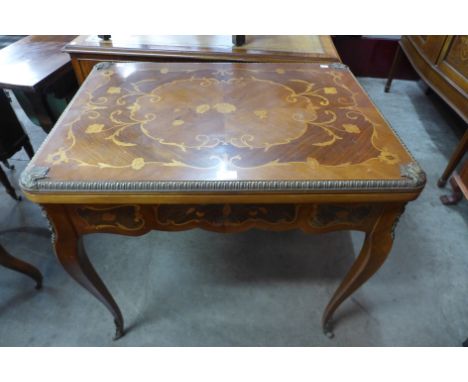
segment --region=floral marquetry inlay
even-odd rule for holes
[[[125,231],[134,231],[142,229],[145,225],[145,222],[140,212],[140,206],[136,205],[121,205],[119,206],[79,206],[73,209],[77,215],[85,225],[87,229],[103,230],[110,229],[117,229]]]
[[[271,224],[288,224],[296,222],[298,206],[292,205],[262,205],[240,204],[215,204],[211,205],[160,205],[155,207],[156,220],[159,225],[163,226],[165,225],[175,227],[189,225],[195,223],[205,223],[215,227],[243,225],[242,224],[259,222]]]
[[[103,175],[124,180],[211,180],[234,179],[240,180],[323,179],[400,179],[399,166],[413,161],[409,155],[347,69],[320,64],[147,64],[109,64],[93,72],[72,103],[65,117],[59,122],[38,158],[41,166],[51,167],[50,175],[61,173],[61,179],[72,179],[75,173],[85,180],[103,179]],[[95,168],[98,172],[88,172],[85,168]]]

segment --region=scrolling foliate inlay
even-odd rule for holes
[[[197,169],[216,169],[223,163],[231,169],[254,168],[268,166],[275,167],[298,163],[329,166],[353,165],[375,160],[388,164],[399,164],[401,159],[398,154],[376,143],[376,123],[364,113],[357,100],[359,89],[351,89],[343,80],[346,72],[340,69],[301,69],[284,70],[279,64],[270,70],[243,69],[227,70],[191,69],[174,73],[168,68],[117,73],[111,65],[93,73],[99,79],[94,89],[88,89],[78,102],[81,113],[64,121],[67,131],[65,144],[47,155],[46,162],[52,166],[71,163],[81,167],[128,169],[137,171],[149,166],[187,167]],[[116,153],[122,153],[111,158],[102,156],[102,145],[113,145]],[[340,156],[335,153],[348,150],[351,141],[353,145],[353,156]],[[86,153],[76,149],[78,139],[87,147]]]
[[[100,230],[105,229],[117,229],[125,231],[136,231],[142,229],[145,225],[145,221],[140,211],[141,206],[135,205],[125,205],[121,206],[112,206],[108,207],[104,206],[84,206],[76,207],[76,212],[77,214],[87,226],[85,227],[88,229]]]
[[[368,221],[371,216],[375,215],[376,211],[379,207],[367,204],[363,205],[322,205],[317,205],[316,208],[315,213],[311,215],[309,222],[312,227],[322,227],[331,226],[339,224],[359,225]]]
[[[96,206],[84,205],[71,207],[76,224],[77,229],[86,233],[106,231],[138,235],[152,229],[173,230],[186,230],[196,228],[226,232],[239,232],[254,228],[282,230],[301,229],[307,232],[324,232],[334,229],[346,227],[348,229],[365,230],[377,218],[382,207],[381,205],[342,204],[327,205],[317,204],[190,204],[170,205],[153,205]]]
[[[155,207],[156,219],[157,223],[161,225],[174,226],[182,226],[190,224],[203,222],[216,227],[241,225],[250,222],[261,222],[271,224],[289,224],[295,222],[297,218],[297,206],[292,204],[262,205],[240,204],[215,204],[211,205],[160,205]]]

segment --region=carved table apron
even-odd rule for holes
[[[366,233],[362,250],[325,309],[321,323],[326,333],[331,334],[331,318],[338,306],[378,270],[391,250],[396,224],[407,202],[417,198],[426,182],[424,173],[393,132],[346,67],[340,64],[129,64],[98,65],[89,76],[21,177],[20,184],[27,197],[42,206],[53,228],[53,242],[58,259],[69,274],[107,307],[114,317],[117,339],[124,333],[123,317],[114,299],[94,269],[84,251],[81,236],[93,233],[112,233],[135,236],[142,235],[151,230],[176,231],[198,228],[224,233],[244,231],[253,228],[277,231],[296,229],[309,233],[319,233],[340,230],[358,230]]]

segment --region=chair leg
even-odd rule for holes
[[[0,245],[0,265],[12,270],[22,273],[30,277],[36,281],[36,289],[40,289],[42,285],[42,274],[33,266],[23,261],[16,258],[11,255]]]
[[[46,96],[45,94],[36,92],[25,92],[25,95],[28,99],[31,104],[35,114],[39,121],[40,127],[48,134],[54,125],[56,120],[47,103]]]
[[[2,168],[0,166],[0,183],[2,183],[6,190],[9,195],[14,199],[20,201],[22,197],[17,195],[15,190],[12,186],[8,178]]]
[[[399,63],[401,55],[401,48],[399,44],[398,43],[397,47],[392,64],[387,81],[385,86],[385,90],[384,90],[386,93],[389,92],[392,82],[394,77],[395,71]]]

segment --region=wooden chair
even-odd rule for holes
[[[14,167],[8,163],[8,159],[21,149],[24,148],[29,158],[32,158],[34,154],[33,148],[27,135],[23,129],[15,113],[11,106],[10,101],[5,93],[0,88],[0,161],[10,170],[14,169]],[[0,164],[0,180],[7,192],[13,199],[18,200],[22,199],[16,193],[7,176]]]
[[[0,88],[0,161],[10,170],[15,168],[7,162],[9,158],[18,151],[24,148],[30,159],[33,158],[34,152],[28,136],[24,131],[11,106],[7,96]],[[10,255],[3,246],[0,245],[0,265],[24,274],[32,278],[36,281],[36,289],[41,288],[42,282],[42,275],[36,268],[29,264]],[[0,181],[4,186],[8,194],[14,199],[19,201],[21,198],[16,192],[0,164]]]

